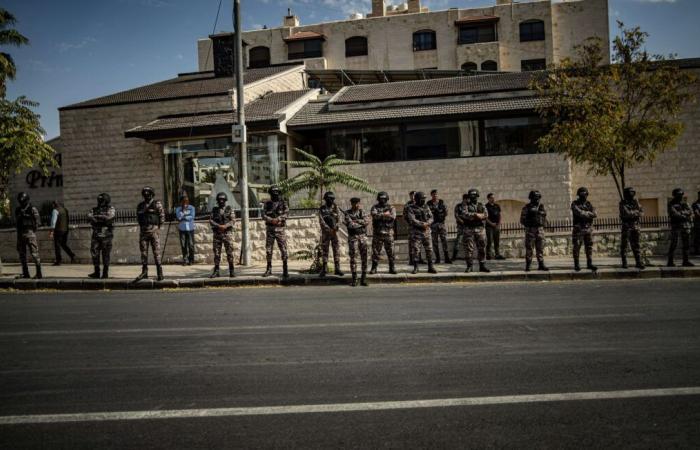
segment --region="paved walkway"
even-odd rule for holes
[[[21,272],[20,264],[5,264],[0,280],[0,288],[31,289],[150,289],[257,285],[302,284],[344,284],[350,282],[349,269],[345,263],[342,268],[347,271],[343,278],[331,275],[321,280],[317,274],[306,274],[310,261],[290,261],[290,279],[281,280],[281,262],[275,261],[273,265],[273,277],[262,277],[266,266],[258,264],[247,267],[237,266],[235,278],[222,277],[217,279],[207,279],[212,269],[212,265],[196,265],[190,266],[164,265],[165,281],[155,282],[155,266],[149,266],[151,279],[133,283],[133,279],[139,274],[141,269],[139,265],[115,265],[110,267],[110,280],[93,280],[86,277],[93,270],[91,265],[75,264],[66,264],[59,266],[43,265],[44,280],[15,280]],[[523,272],[524,262],[521,258],[502,261],[486,261],[492,272],[487,274],[477,273],[464,274],[465,262],[461,261],[453,265],[441,264],[437,266],[438,275],[427,274],[427,266],[421,265],[419,274],[411,274],[412,268],[404,263],[397,265],[398,275],[388,275],[386,262],[381,262],[378,274],[369,277],[371,283],[432,282],[522,281],[541,281],[640,278],[700,277],[700,258],[693,258],[696,268],[665,268],[665,259],[660,257],[652,258],[649,267],[644,271],[620,268],[619,258],[601,257],[594,261],[600,270],[596,273],[586,270],[577,273],[572,270],[572,260],[568,258],[548,258],[546,262],[551,272]],[[34,268],[30,264],[30,271],[33,276]],[[227,270],[222,270],[222,275],[227,274]]]

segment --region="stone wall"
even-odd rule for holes
[[[113,264],[140,264],[140,256],[138,242],[139,227],[135,224],[120,224],[115,226],[112,256]],[[291,256],[300,251],[313,249],[319,239],[320,233],[317,217],[296,217],[289,220],[287,233],[289,254]],[[76,254],[80,263],[91,263],[90,248],[91,228],[86,225],[71,228],[69,245]],[[207,222],[197,222],[195,236],[197,263],[213,263],[212,242],[212,232]],[[265,261],[265,226],[261,219],[250,219],[251,261],[258,263]],[[167,223],[163,228],[161,235],[161,248],[165,247],[164,263],[180,263],[181,259],[177,223],[172,223],[166,242]],[[16,250],[16,235],[14,229],[0,230],[0,259],[4,262],[18,262],[18,257]],[[43,228],[38,232],[41,259],[45,262],[54,262],[53,241],[49,239],[49,229]],[[237,263],[240,252],[240,221],[237,221],[234,233],[234,245]],[[274,259],[279,259],[279,250],[275,247]],[[347,245],[343,239],[343,255],[345,254]]]

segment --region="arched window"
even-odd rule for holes
[[[249,54],[249,68],[257,68],[266,67],[270,66],[270,48],[263,46],[258,46],[250,49]]]
[[[520,41],[522,42],[541,41],[545,40],[545,28],[543,20],[529,20],[520,23]]]
[[[367,37],[357,36],[346,39],[345,44],[345,57],[363,56],[368,55],[368,50]]]
[[[476,71],[478,70],[478,66],[476,63],[472,62],[464,62],[466,63],[462,64],[461,69],[464,71]]]
[[[435,31],[431,30],[421,30],[413,33],[413,51],[436,50],[436,35]]]
[[[484,71],[497,71],[497,65],[496,61],[488,60],[481,63],[481,70]]]

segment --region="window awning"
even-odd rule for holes
[[[325,35],[314,32],[308,31],[303,31],[290,35],[289,37],[282,39],[286,42],[289,42],[307,40],[318,39],[325,40]]]
[[[455,25],[463,25],[481,23],[493,23],[497,22],[501,19],[498,16],[482,15],[480,16],[466,16],[462,17],[455,21]]]

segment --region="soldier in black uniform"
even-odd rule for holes
[[[388,203],[389,197],[386,192],[379,192],[377,196],[377,202],[371,209],[371,214],[373,227],[372,246],[372,267],[370,273],[376,274],[378,263],[382,248],[386,251],[389,265],[389,274],[396,274],[395,265],[394,248],[394,228],[396,217],[396,211],[394,207]]]
[[[679,238],[682,240],[682,251],[683,261],[682,265],[685,267],[691,267],[695,265],[689,261],[689,248],[693,213],[690,207],[684,198],[684,190],[677,188],[672,191],[672,199],[668,205],[668,214],[671,221],[671,240],[668,255],[668,267],[674,267],[674,254],[677,247]]]
[[[155,199],[155,193],[152,187],[147,186],[142,189],[142,196],[144,200],[137,207],[137,219],[140,227],[139,242],[142,266],[142,273],[133,281],[138,281],[148,277],[148,251],[149,245],[152,249],[157,272],[157,281],[164,280],[161,262],[160,233],[160,227],[165,221],[165,213],[161,202]]]
[[[357,265],[356,261],[358,249],[359,250],[361,261],[361,275],[360,284],[363,286],[369,286],[366,279],[368,256],[368,248],[366,234],[367,225],[369,224],[369,219],[361,208],[360,199],[355,197],[350,200],[352,207],[344,212],[344,221],[348,231],[348,239],[350,263],[352,278],[351,286],[357,286]]]
[[[533,254],[533,247],[534,245],[538,266],[538,270],[545,271],[549,270],[544,263],[544,227],[546,223],[547,212],[544,206],[541,202],[541,193],[537,190],[529,192],[529,197],[530,202],[522,208],[520,219],[520,223],[525,227],[526,272],[531,270],[531,266]]]
[[[592,237],[593,229],[593,220],[597,217],[597,213],[591,203],[587,201],[589,193],[586,187],[580,187],[577,192],[578,198],[571,204],[571,208],[573,216],[573,234],[572,232],[573,247],[574,267],[576,271],[581,271],[579,260],[581,245],[584,244],[587,263],[587,268],[592,271],[596,271],[597,267],[593,265],[592,260],[593,241]]]
[[[428,272],[433,274],[438,272],[434,269],[433,262],[433,255],[431,231],[431,226],[433,222],[433,218],[429,207],[425,204],[426,198],[424,192],[416,192],[414,196],[414,203],[408,206],[406,213],[406,218],[410,228],[410,241],[414,249],[413,274],[418,273],[418,262],[414,255],[419,255],[421,246],[424,248],[428,263]]]
[[[487,196],[487,202],[485,205],[488,215],[486,222],[486,235],[487,239],[486,247],[487,259],[495,258],[497,260],[501,260],[505,259],[500,253],[500,230],[502,217],[500,205],[495,202],[495,197],[493,193],[489,193]]]
[[[694,255],[700,255],[700,190],[698,193],[698,197],[697,201],[693,203],[692,207],[694,218]]]
[[[641,260],[640,245],[641,226],[640,222],[643,215],[643,210],[640,204],[636,198],[636,191],[631,187],[626,187],[623,192],[623,199],[619,204],[619,211],[621,223],[621,252],[622,268],[628,268],[626,251],[629,243],[635,259],[635,266],[642,271],[645,267]]]
[[[340,223],[340,211],[335,202],[335,194],[329,191],[324,194],[324,203],[319,209],[319,221],[321,229],[322,261],[322,265],[320,273],[320,277],[325,277],[328,267],[329,248],[332,244],[334,263],[334,271],[336,275],[340,276],[344,275],[340,267],[340,251],[338,235],[338,231]]]
[[[111,255],[113,235],[113,223],[116,213],[115,209],[111,204],[111,197],[106,193],[98,194],[97,201],[97,206],[91,210],[88,214],[92,229],[91,242],[90,250],[94,268],[94,272],[88,275],[91,278],[100,278],[107,279],[109,276],[110,254]],[[102,260],[102,273],[100,273],[100,256]]]
[[[272,273],[272,264],[273,246],[276,241],[280,251],[283,264],[283,278],[288,278],[288,259],[286,233],[286,222],[289,213],[289,209],[286,202],[282,197],[280,188],[276,186],[272,186],[269,190],[270,200],[265,202],[262,215],[266,225],[266,246],[267,268],[263,276],[270,276]]]
[[[15,211],[17,242],[17,249],[22,268],[22,273],[18,278],[30,278],[30,276],[27,259],[27,247],[34,262],[36,270],[35,279],[42,279],[42,272],[36,233],[40,224],[41,219],[38,210],[30,202],[30,197],[26,192],[20,192],[17,197],[19,205]]]
[[[487,212],[483,204],[478,201],[479,195],[479,191],[475,189],[471,189],[463,197],[463,202],[457,205],[455,209],[455,216],[458,223],[463,223],[463,233],[467,267],[465,272],[473,272],[473,257],[476,249],[478,252],[479,272],[491,272],[485,265],[485,237],[484,222],[487,217]]]
[[[438,191],[434,189],[431,192],[431,200],[427,202],[433,217],[433,221],[431,228],[433,250],[435,257],[435,263],[438,264],[441,262],[439,246],[441,242],[443,251],[445,263],[450,265],[452,262],[448,253],[447,238],[447,231],[445,223],[448,213],[447,208],[443,200],[438,198]]]
[[[233,230],[235,223],[235,214],[231,207],[227,204],[227,195],[223,192],[219,192],[216,197],[217,206],[214,207],[210,218],[210,225],[212,229],[213,235],[214,268],[210,278],[216,278],[220,276],[220,266],[222,245],[225,249],[229,269],[229,277],[234,277],[234,259],[233,236]]]

